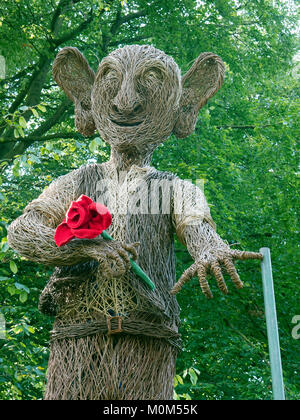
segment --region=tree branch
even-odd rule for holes
[[[41,136],[28,136],[23,139],[22,139],[21,143],[28,143],[32,144],[34,142],[41,142],[59,139],[79,139],[81,140],[85,138],[78,132],[70,132],[68,133],[55,133],[40,137]],[[15,143],[17,142],[15,138],[11,138],[2,142],[0,141],[0,145],[2,144],[11,143]],[[93,138],[98,137],[98,134],[90,137]]]
[[[27,105],[31,106],[36,105],[39,101],[41,91],[45,80],[50,69],[51,61],[56,49],[60,44],[69,40],[77,36],[81,31],[87,27],[94,17],[91,9],[89,18],[83,22],[75,29],[67,33],[58,39],[50,39],[48,51],[39,57],[39,61],[32,67],[36,69],[27,81],[24,87],[19,93],[9,108],[8,113],[14,113],[27,96]],[[58,6],[54,12],[50,26],[56,31],[52,34],[56,36],[57,23],[62,9],[67,6],[68,2],[67,0],[61,0]],[[9,138],[12,136],[12,130],[9,128],[4,128],[0,130],[0,136],[4,133],[4,137]],[[81,0],[73,0],[73,2],[78,2]],[[24,115],[25,120],[29,114]],[[112,3],[115,0],[111,0]]]
[[[138,18],[146,16],[147,14],[146,10],[142,10],[138,12],[131,13],[120,18],[119,25],[120,27],[123,24]]]
[[[23,139],[28,141],[15,141],[16,145],[11,146],[11,141],[6,142],[6,138],[2,143],[1,141],[0,159],[4,160],[8,160],[13,158],[14,156],[22,154],[35,140],[31,140],[30,137],[35,138],[40,138],[49,130],[61,120],[63,116],[67,109],[71,106],[72,102],[66,97],[54,114],[47,120],[43,123],[32,133],[28,137]]]
[[[92,9],[91,9],[89,13],[89,18],[80,24],[73,30],[69,32],[64,34],[63,36],[58,39],[53,39],[52,42],[55,47],[55,48],[59,46],[69,40],[72,39],[78,35],[91,23],[94,18],[94,15]]]
[[[54,13],[53,14],[50,25],[50,29],[52,33],[54,33],[56,29],[57,24],[60,16],[66,6],[68,5],[69,1],[70,0],[60,0],[59,4],[58,4],[56,9]]]
[[[4,80],[0,80],[0,86],[8,83],[12,83],[24,76],[28,73],[28,71],[32,70],[33,68],[33,66],[28,66],[28,67],[20,71],[14,75],[8,78],[2,79]]]
[[[284,124],[282,123],[284,122],[278,122],[276,123],[260,125],[232,125],[216,126],[217,129],[252,129],[270,127],[280,125]]]
[[[148,39],[151,37],[149,36],[148,36],[143,35],[128,39],[124,38],[125,39],[118,40],[111,42],[109,42],[109,46],[116,46],[120,44],[131,44],[135,42],[137,42]]]
[[[115,19],[111,25],[110,28],[109,33],[104,36],[103,39],[103,47],[104,51],[106,51],[108,46],[112,46],[117,45],[123,41],[115,41],[111,42],[112,39],[122,25],[133,20],[147,15],[147,14],[146,10],[142,10],[138,12],[131,13],[127,15],[121,16],[121,12],[122,10],[123,9],[119,8]],[[146,38],[141,38],[144,39]]]

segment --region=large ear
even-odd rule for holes
[[[89,136],[93,134],[96,129],[91,110],[91,91],[93,86],[95,75],[85,58],[77,48],[69,47],[65,47],[58,53],[53,64],[53,76],[58,85],[63,89],[66,94],[75,104],[75,122],[77,130],[85,136]]]
[[[224,63],[218,55],[208,52],[204,52],[197,58],[192,66],[182,79],[182,96],[180,102],[179,116],[174,128],[173,131],[177,138],[183,138],[188,136],[194,131],[199,111],[218,90],[221,86],[224,80],[225,68]]]

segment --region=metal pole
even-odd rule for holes
[[[263,255],[263,259],[261,262],[261,267],[263,283],[263,291],[264,295],[265,311],[267,330],[269,349],[269,353],[272,378],[273,400],[285,400],[285,396],[282,371],[280,348],[278,330],[275,300],[272,272],[270,249],[268,248],[261,248],[259,252]]]

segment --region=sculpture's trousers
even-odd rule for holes
[[[163,339],[141,336],[135,336],[122,334],[109,336],[101,334],[96,334],[82,338],[68,338],[56,340],[51,343],[51,348],[48,369],[48,376],[45,396],[45,400],[169,400],[173,398],[173,388],[177,350]]]

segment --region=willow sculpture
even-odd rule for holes
[[[172,399],[176,357],[180,347],[179,324],[179,308],[175,295],[188,280],[198,275],[202,291],[209,298],[213,297],[206,278],[208,273],[214,274],[221,292],[228,293],[221,269],[227,270],[237,288],[242,288],[242,283],[234,266],[234,260],[261,258],[260,254],[231,249],[218,235],[202,190],[171,173],[161,172],[150,166],[153,150],[173,133],[180,139],[193,133],[199,109],[218,91],[224,80],[224,65],[220,57],[212,53],[202,53],[182,78],[177,65],[171,57],[151,46],[132,45],[116,50],[103,59],[95,74],[77,48],[65,47],[59,52],[53,65],[53,78],[74,103],[76,127],[84,136],[91,136],[97,129],[103,140],[111,146],[111,157],[108,162],[84,166],[57,179],[36,199],[27,205],[23,214],[10,225],[8,238],[10,245],[28,259],[56,267],[40,298],[39,308],[42,312],[56,317],[51,335],[51,346],[45,399],[145,399]],[[83,194],[108,207],[114,219],[107,232],[115,239],[111,241],[99,237],[91,240],[75,239],[58,248],[53,240],[56,227],[62,222],[71,203]],[[175,284],[174,232],[187,248],[195,262]],[[148,288],[130,268],[129,258],[134,258],[155,284],[155,291]]]

